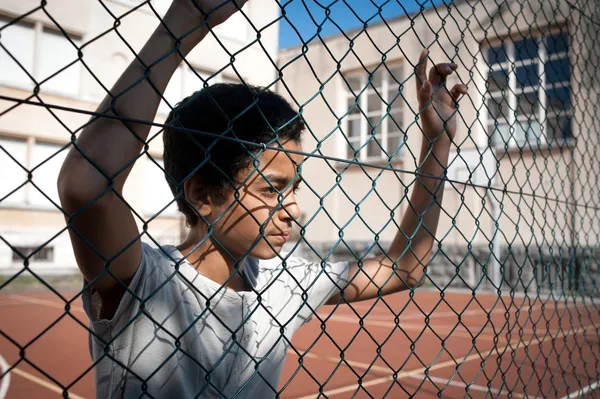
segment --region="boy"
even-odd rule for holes
[[[182,101],[170,114],[164,134],[165,168],[180,210],[184,213],[191,232],[183,244],[154,249],[143,243],[132,213],[121,196],[125,181],[149,134],[149,126],[110,118],[96,118],[81,133],[63,165],[58,183],[62,206],[72,216],[68,219],[74,251],[87,287],[82,298],[91,322],[90,347],[96,366],[97,397],[106,398],[276,397],[285,355],[293,334],[322,304],[361,301],[420,285],[438,221],[449,147],[456,128],[454,116],[457,98],[467,90],[462,84],[447,92],[442,83],[457,67],[453,64],[439,64],[426,75],[426,52],[422,53],[416,72],[422,127],[426,138],[422,143],[420,173],[431,178],[420,177],[415,186],[407,213],[403,216],[401,228],[385,256],[355,264],[311,264],[301,259],[278,255],[300,211],[294,195],[300,181],[302,120],[282,97],[264,89],[239,85],[213,85]],[[167,84],[182,59],[208,33],[204,21],[215,27],[239,9],[230,3],[222,5],[223,0],[174,0],[163,21],[112,89],[98,111],[132,120],[152,121]],[[225,139],[218,136],[241,139],[245,144]]]

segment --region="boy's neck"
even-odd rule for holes
[[[192,229],[184,242],[177,247],[180,252],[184,255],[189,263],[202,275],[219,284],[236,291],[250,291],[251,289],[245,281],[235,269],[236,263],[222,248],[209,239],[205,240],[198,248],[194,249],[205,236],[201,233],[197,232]],[[246,259],[238,261],[240,273],[242,270]]]

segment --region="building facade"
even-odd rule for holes
[[[578,9],[563,1],[496,2],[486,1],[460,1],[390,20],[281,51],[279,61],[285,84],[279,85],[279,91],[299,107],[309,127],[303,149],[318,156],[309,158],[303,166],[303,177],[307,185],[300,195],[303,207],[304,252],[323,258],[366,255],[381,252],[374,242],[386,248],[398,230],[414,182],[422,135],[419,125],[414,70],[423,46],[429,49],[430,64],[452,61],[459,65],[458,73],[447,82],[448,88],[460,81],[469,87],[469,95],[461,100],[457,116],[458,130],[451,152],[439,229],[429,272],[445,274],[443,282],[474,287],[505,282],[520,289],[555,288],[564,282],[572,288],[584,277],[589,289],[598,278],[594,255],[598,242],[598,172],[600,165],[595,149],[600,131],[595,110],[598,104],[598,26],[592,21],[597,12],[588,2]]]
[[[153,9],[142,0],[72,0],[50,1],[42,8],[39,1],[31,0],[18,1],[0,0],[0,102],[0,261],[0,273],[10,276],[23,268],[24,260],[19,253],[29,256],[27,263],[37,273],[61,273],[77,271],[63,213],[60,209],[56,185],[57,176],[72,139],[83,127],[101,100],[159,23],[159,16],[163,15],[171,0],[152,0]],[[210,35],[190,54],[171,80],[154,122],[163,123],[172,105],[185,96],[213,82],[240,81],[257,85],[269,85],[276,77],[275,61],[277,53],[278,25],[271,23],[278,18],[279,6],[270,0],[255,0],[242,9],[258,30],[270,24],[261,31],[260,44],[256,40],[257,34],[244,15],[239,13],[213,31],[217,37]],[[162,140],[160,128],[153,128],[148,151],[140,157],[131,173],[123,195],[138,215],[140,230],[145,220],[149,222],[147,242],[152,238],[162,244],[179,242],[185,228],[182,218],[177,211],[162,171]]]

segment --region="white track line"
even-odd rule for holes
[[[52,391],[62,396],[63,390],[54,384],[44,380],[32,374],[17,368],[13,368],[11,372],[34,383]],[[25,296],[14,294],[9,294],[8,297],[14,299],[21,301],[60,309],[64,310],[64,305],[66,304],[54,301],[32,298]],[[82,312],[85,313],[82,307],[71,306],[70,311]],[[69,392],[69,397],[75,399],[84,399],[83,397]],[[2,392],[3,384],[0,388],[0,399],[3,399]]]
[[[465,389],[468,385],[463,382],[455,381],[437,377],[429,376],[423,374],[419,376],[417,375],[410,375],[407,377],[420,380],[429,380],[436,383],[441,384],[453,386]],[[468,386],[469,391],[477,391],[489,393],[493,393],[497,395],[508,396],[509,392],[507,389],[501,390],[494,388],[490,388],[483,386],[472,384]],[[522,394],[513,392],[510,392],[510,396],[513,398],[522,398],[526,397]]]
[[[42,299],[38,299],[16,294],[9,294],[8,297],[14,299],[19,300],[25,302],[51,307],[61,309],[64,311],[65,307],[65,303],[56,301]],[[83,307],[71,305],[69,312],[78,312],[85,313]]]
[[[579,398],[589,392],[592,392],[598,389],[600,389],[600,380],[580,389],[576,392],[570,393],[559,399],[575,399]]]
[[[315,359],[327,361],[336,364],[341,364],[345,366],[348,365],[354,368],[366,370],[371,370],[379,372],[383,374],[389,374],[391,370],[389,368],[375,365],[371,365],[366,363],[355,361],[347,359],[342,360],[340,357],[330,356],[307,352],[304,350],[297,348],[295,349],[299,352],[303,354],[301,356]],[[288,348],[288,353],[297,356],[296,352]]]
[[[11,371],[15,374],[32,382],[50,390],[62,396],[63,390],[54,384],[46,381],[34,375],[24,371],[17,368],[15,368]],[[69,398],[78,399],[84,399],[83,397],[69,392]]]
[[[8,364],[2,356],[0,354],[0,364],[1,374],[3,374],[2,380],[0,382],[0,399],[4,399],[8,391],[10,384],[11,373],[6,371],[10,368]]]
[[[348,365],[354,368],[366,370],[371,370],[387,374],[391,372],[390,368],[349,360],[343,361],[338,357],[315,354],[309,352],[307,353],[299,348],[295,348],[300,352],[305,352],[302,357],[312,358],[327,361],[336,364]],[[406,378],[413,378],[421,381],[425,379],[436,383],[441,384],[465,388],[466,384],[462,382],[445,379],[423,374],[418,375],[408,374]],[[493,393],[497,395],[508,396],[508,390],[501,390],[494,388],[490,388],[478,385],[471,384],[468,389],[471,391],[477,391]],[[525,396],[519,393],[511,392],[511,397],[518,398],[522,398]],[[296,351],[288,350],[288,354],[296,355]]]
[[[427,370],[429,374],[432,371],[452,366],[455,367],[457,363],[462,364],[476,360],[481,360],[480,354],[473,354],[460,360],[451,360],[434,364],[430,367],[423,367],[410,371],[401,372],[397,374],[396,381],[413,376],[418,376],[423,374]],[[506,345],[499,353],[506,354],[520,349],[536,347],[547,341],[563,337],[571,336],[596,327],[587,327],[574,330],[566,334],[562,333],[555,336],[547,336],[543,339],[532,343],[528,345],[521,345],[515,348],[512,342]],[[325,391],[320,394],[316,393],[296,398],[297,399],[313,399],[317,397],[329,397],[349,392],[355,391],[360,386],[357,384],[351,384],[349,385]],[[360,388],[366,388],[388,382],[394,381],[393,375],[389,375],[371,380],[362,382]],[[495,356],[490,349],[490,357]]]
[[[463,329],[462,331],[458,329],[452,330],[452,326],[444,326],[446,327],[439,326],[434,329],[440,334],[449,334],[455,337],[460,337],[469,339],[473,339],[472,335]],[[424,331],[428,333],[431,332],[430,329],[426,329],[424,325],[399,324],[399,327],[407,331],[411,331],[420,332]],[[328,319],[329,321],[352,324],[354,325],[358,324],[356,318],[340,316],[333,316]],[[366,318],[365,325],[392,328],[397,327],[396,323],[379,321],[371,321]],[[477,336],[476,340],[494,341],[495,337],[492,335],[481,334]],[[499,336],[498,338],[499,342],[506,343],[505,339]]]
[[[462,317],[466,316],[475,316],[491,314],[505,314],[507,310],[498,308],[488,312],[482,309],[474,309],[461,312],[447,311],[436,311],[429,316],[430,319],[451,317],[457,317],[459,313]],[[420,312],[412,312],[399,316],[400,322],[408,320],[424,320],[426,316]],[[385,316],[370,314],[363,320],[383,321],[392,319],[393,315],[388,312]],[[526,305],[517,309],[523,314],[528,314],[527,312],[530,308],[533,312],[541,308],[541,304],[531,306]],[[575,307],[573,303],[568,304],[560,303],[556,307],[548,308],[552,310],[557,309],[562,309],[566,307]],[[323,319],[328,317],[331,313],[319,312],[318,315]],[[510,312],[511,308],[507,309],[511,314],[516,314],[516,311]],[[335,313],[330,317],[337,317]],[[352,312],[348,314],[356,317]],[[347,315],[342,315],[343,317]]]

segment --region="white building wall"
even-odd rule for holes
[[[92,112],[160,22],[148,5],[128,14],[131,9],[143,2],[136,0],[106,0],[101,3],[96,0],[71,0],[49,1],[42,10],[37,0],[0,0],[0,26],[26,14],[19,25],[6,27],[0,40],[38,82],[77,59],[77,51],[58,29],[48,14],[68,33],[75,44],[82,47],[82,60],[40,86],[38,97],[32,96],[34,84],[25,73],[10,72],[12,68],[20,69],[9,56],[0,49],[0,67],[3,71],[0,83],[0,95],[16,99],[26,99],[56,106],[51,108],[0,100],[0,145],[17,158],[32,174],[32,180],[56,202],[56,179],[66,150],[45,163],[45,158],[70,142],[73,133],[77,133],[90,118],[88,114],[68,111],[62,108]],[[242,81],[256,85],[270,85],[276,78],[275,63],[278,39],[278,25],[274,24],[261,31],[260,44],[256,40],[256,32],[240,13],[215,30],[221,44],[210,34],[187,58],[189,65],[182,65],[168,91],[169,100],[175,102],[203,87],[203,82],[191,71],[190,66],[211,83],[223,81]],[[0,269],[10,273],[23,267],[23,261],[13,261],[13,252],[9,246],[26,247],[42,245],[66,227],[66,223],[61,212],[29,183],[12,196],[1,199],[26,180],[27,174],[0,149],[0,248]],[[133,169],[123,195],[142,218],[149,219],[169,202],[170,193],[161,170],[146,156],[142,156]],[[57,272],[76,267],[67,231],[63,232],[46,245],[53,248],[49,261],[32,261],[33,270]],[[149,233],[160,242],[177,244],[182,231],[182,220],[174,205],[149,224]],[[278,18],[280,8],[272,0],[254,0],[244,11],[258,30]],[[150,142],[150,155],[160,163],[162,156],[162,138],[159,134]],[[164,15],[170,0],[151,0],[158,14]],[[161,106],[155,122],[162,123],[170,109],[166,103]],[[159,132],[159,128],[153,128],[150,138]],[[118,20],[118,27],[111,30]]]

